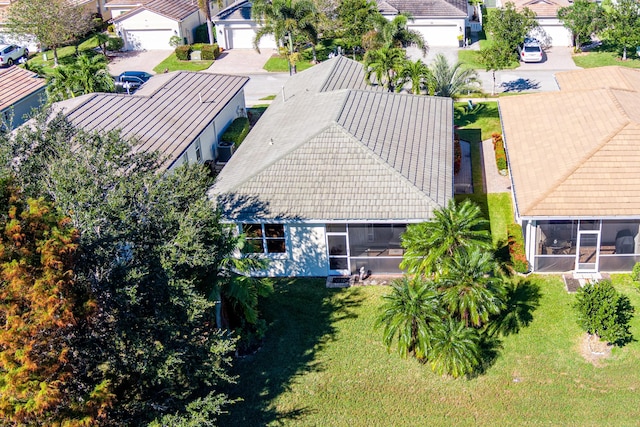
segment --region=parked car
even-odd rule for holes
[[[541,44],[536,39],[526,38],[524,42],[518,46],[519,59],[523,62],[541,62],[543,58],[543,52]]]
[[[10,66],[22,58],[27,58],[29,53],[28,49],[15,45],[0,45],[0,66]]]
[[[137,90],[147,81],[153,76],[147,72],[141,71],[125,71],[115,78],[115,88],[117,93],[125,93],[132,94]]]

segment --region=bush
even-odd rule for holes
[[[631,277],[634,282],[640,282],[640,263],[636,263],[633,268],[632,271]]]
[[[505,152],[503,140],[501,134],[493,133],[492,136],[492,140],[495,153],[496,162],[498,170],[506,170],[507,168],[506,152]]]
[[[249,131],[249,122],[248,118],[244,117],[239,117],[234,120],[231,124],[225,131],[221,137],[221,141],[232,142],[236,148],[240,145],[247,135]]]
[[[516,272],[523,273],[527,273],[529,270],[529,265],[526,256],[522,229],[520,225],[511,223],[507,225],[508,240],[509,252],[511,264]]]
[[[498,170],[506,170],[507,168],[507,162],[505,158],[501,157],[496,159],[496,162]]]
[[[211,45],[209,44],[204,44],[201,48],[201,59],[204,60],[213,60],[217,59],[220,54],[220,50],[218,45],[216,44]]]
[[[194,44],[197,43],[202,43],[206,44],[210,43],[207,27],[206,23],[205,23],[201,25],[197,27],[196,27],[194,35]],[[214,37],[215,39],[215,31],[213,31]]]
[[[578,290],[576,301],[574,305],[578,312],[578,323],[587,333],[596,335],[602,339],[614,345],[621,346],[631,341],[632,337],[629,328],[629,322],[633,315],[634,309],[630,302],[629,298],[621,294],[614,288],[609,280],[604,280],[596,283],[590,283]]]
[[[115,33],[115,26],[113,24],[109,24],[107,27],[107,29],[108,33],[113,34]]]
[[[116,38],[109,38],[106,45],[108,51],[116,51],[121,50],[124,46],[124,41],[123,39],[119,37],[114,37]]]
[[[182,46],[177,46],[175,49],[175,53],[176,57],[178,60],[187,61],[189,60],[189,56],[191,52],[191,48],[192,49],[190,45],[180,45]]]

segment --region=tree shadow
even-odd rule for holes
[[[488,330],[489,334],[493,336],[501,335],[506,336],[517,333],[522,329],[530,325],[533,319],[533,312],[536,310],[540,303],[541,294],[539,285],[526,278],[515,278],[507,283],[507,290],[505,298],[505,308],[498,317],[492,320]]]
[[[283,393],[289,390],[296,378],[310,372],[322,372],[326,367],[315,357],[327,344],[335,339],[336,323],[356,316],[354,309],[360,305],[365,298],[359,288],[339,289],[326,289],[324,278],[309,279],[276,279],[274,295],[261,301],[261,310],[269,326],[262,347],[252,355],[235,360],[232,374],[237,375],[238,384],[226,386],[223,391],[233,399],[238,398],[242,400],[226,408],[230,412],[220,417],[220,425],[231,426],[242,426],[265,425],[272,423],[285,424],[293,420],[299,420],[312,413],[313,409],[303,406],[283,411],[274,406],[274,401]]]
[[[464,127],[475,123],[479,120],[488,116],[488,115],[493,116],[493,113],[489,114],[488,106],[482,102],[477,104],[473,104],[473,108],[469,109],[467,105],[455,105],[454,110],[454,124],[459,127]],[[481,129],[459,129],[455,131],[459,133],[462,131],[469,131],[473,130],[477,131],[477,139],[469,139],[461,137],[461,139],[473,142],[477,142],[481,141]]]
[[[529,79],[520,78],[507,82],[502,82],[501,86],[504,92],[520,92],[539,89],[540,87],[540,83],[536,81]]]

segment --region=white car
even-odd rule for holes
[[[518,49],[519,57],[522,62],[541,62],[543,59],[543,51],[541,45],[537,40],[528,38],[526,38],[523,44],[518,45]]]
[[[10,66],[17,62],[22,58],[28,58],[28,53],[29,53],[27,49],[16,45],[0,45],[0,66]]]

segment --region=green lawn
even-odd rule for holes
[[[187,71],[200,71],[204,70],[208,68],[213,64],[214,60],[188,61],[182,61],[177,59],[175,53],[172,53],[152,70],[157,73],[161,73],[168,69],[169,72],[182,70]]]
[[[512,209],[512,204],[511,193],[491,193],[487,195],[488,210],[491,227],[491,232],[494,244],[507,241],[507,226],[515,221]]]
[[[473,110],[468,111],[467,102],[458,102],[454,104],[454,124],[458,127],[457,132],[463,140],[474,142],[479,142],[490,138],[493,133],[502,133],[498,107],[497,102],[480,102],[475,104]]]
[[[620,57],[617,53],[609,51],[594,51],[592,52],[577,54],[573,56],[574,63],[578,66],[584,68],[592,68],[613,65],[635,68],[640,68],[640,59],[635,58],[622,61]],[[631,57],[631,54],[636,52],[628,52],[628,56]]]
[[[33,54],[28,61],[30,65],[37,67],[42,67],[42,69],[45,74],[49,74],[53,70],[54,62],[54,57],[52,49],[46,51]],[[65,65],[75,62],[75,46],[66,46],[57,49],[58,58],[60,64]],[[97,46],[97,43],[94,37],[90,37],[82,42],[79,46],[79,52],[91,55],[98,53],[94,50]],[[47,59],[46,61],[44,60],[45,54]]]
[[[289,68],[287,59],[278,55],[274,55],[267,61],[263,68],[270,72],[289,72]],[[304,60],[297,63],[296,68],[298,72],[303,71],[313,66],[310,61]]]
[[[615,349],[611,358],[598,368],[585,361],[578,350],[582,334],[577,325],[571,304],[575,296],[567,294],[558,276],[529,276],[532,291],[538,286],[541,294],[532,322],[518,334],[506,337],[494,363],[487,366],[486,373],[471,379],[455,380],[441,377],[413,359],[403,360],[396,353],[389,354],[381,342],[381,332],[373,327],[381,297],[389,288],[381,286],[357,287],[339,290],[325,288],[323,280],[303,279],[278,282],[275,293],[261,307],[270,326],[264,344],[258,353],[235,361],[239,384],[226,390],[232,397],[244,399],[228,408],[231,413],[218,419],[221,426],[285,425],[290,426],[350,426],[506,425],[637,425],[640,414],[638,398],[640,342],[634,342],[621,349]],[[622,279],[626,276],[616,276],[615,281],[636,307],[640,307],[640,294]],[[640,316],[636,316],[630,325],[636,338],[640,337]]]

